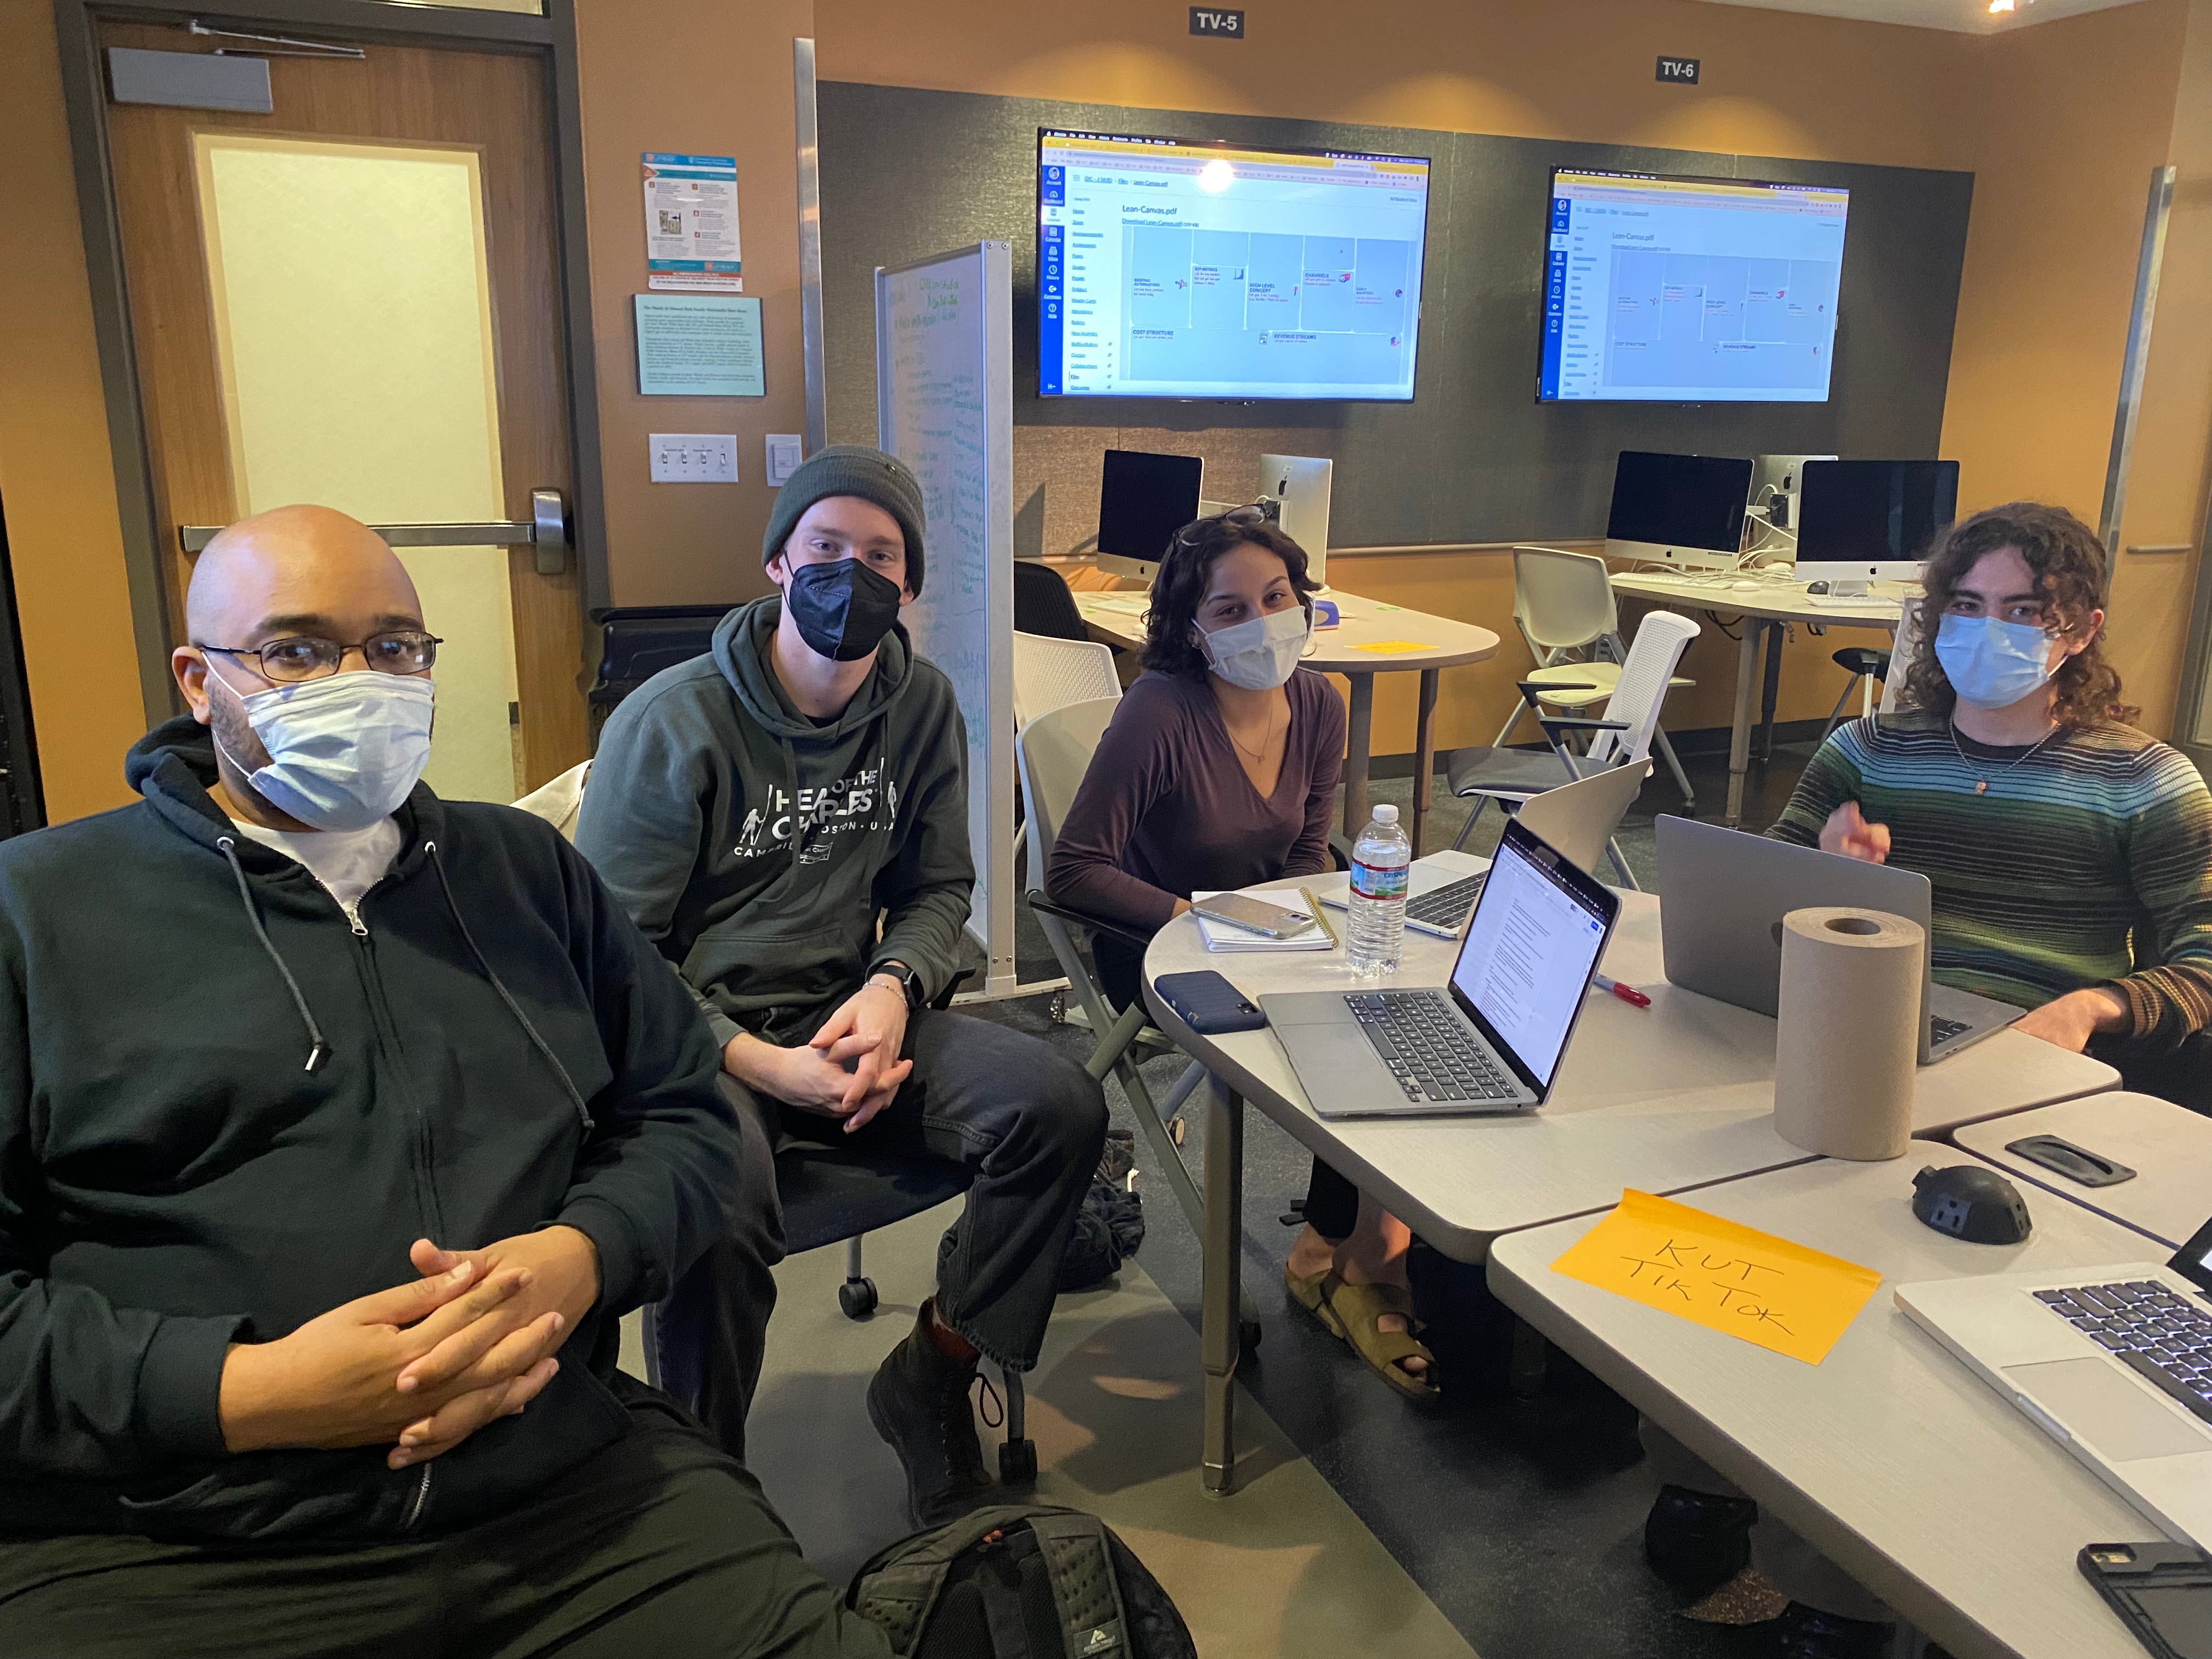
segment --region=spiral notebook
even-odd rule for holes
[[[1318,924],[1310,924],[1304,931],[1288,939],[1273,939],[1203,916],[1194,917],[1209,953],[1240,953],[1331,950],[1335,943]],[[1298,916],[1309,915],[1297,892],[1270,891],[1255,895]],[[1193,893],[1193,902],[1200,902],[1218,896],[1218,890]]]

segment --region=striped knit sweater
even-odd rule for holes
[[[2212,1024],[2212,797],[2191,762],[2174,748],[2118,723],[2063,731],[2037,749],[1986,749],[1952,732],[1945,719],[1908,713],[1842,726],[1810,762],[1771,836],[1812,847],[1832,811],[1856,799],[1868,821],[1890,829],[1890,863],[1925,874],[1931,883],[1934,977],[1964,990],[2030,1008],[2083,987],[2110,984],[2128,1000],[2135,1035],[2169,1046]]]

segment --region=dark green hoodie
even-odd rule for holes
[[[682,973],[724,1043],[741,1028],[783,1046],[804,1042],[877,963],[896,959],[915,969],[932,995],[955,973],[973,884],[965,776],[966,730],[949,679],[913,651],[904,628],[896,626],[879,647],[874,669],[839,717],[818,724],[792,707],[769,659],[782,602],[774,594],[732,611],[717,626],[711,654],[665,670],[627,697],[606,723],[585,793],[575,841],[639,927]]]
[[[361,900],[359,931],[307,870],[235,830],[206,793],[216,759],[208,729],[179,716],[135,746],[126,770],[140,803],[0,843],[0,1535],[125,1532],[198,1540],[371,1537],[466,1524],[537,1493],[627,1429],[653,1397],[615,1373],[618,1315],[661,1296],[722,1229],[739,1149],[705,1024],[581,859],[548,823],[504,806],[441,801],[420,785],[396,816],[405,841],[389,873]],[[418,1468],[387,1469],[385,1447],[225,1454],[217,1402],[228,1344],[277,1338],[340,1304],[416,1278],[406,1252],[417,1236],[469,1249],[559,1221],[585,1231],[598,1247],[602,1298],[565,1342],[558,1376],[531,1405]]]

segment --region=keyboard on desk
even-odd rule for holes
[[[1345,999],[1369,1040],[1410,1102],[1513,1101],[1522,1093],[1518,1085],[1473,1036],[1457,1010],[1441,992],[1424,991],[1352,994]]]
[[[1409,920],[1455,933],[1470,915],[1486,875],[1486,872],[1464,878],[1410,898],[1407,913]]]
[[[2212,1423],[2212,1315],[2155,1280],[2144,1280],[2033,1291],[2033,1296],[2198,1418]]]
[[[1930,1016],[1930,1035],[1931,1047],[1937,1047],[1963,1034],[1970,1029],[1967,1022],[1949,1019],[1938,1016]]]

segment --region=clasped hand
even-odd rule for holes
[[[842,1120],[846,1133],[859,1130],[890,1103],[913,1069],[913,1060],[902,1058],[909,1012],[903,991],[872,981],[855,993],[830,1017],[804,1047],[783,1048],[741,1032],[726,1049],[725,1067],[741,1080],[802,1110]]]
[[[555,1226],[466,1252],[445,1251],[428,1240],[417,1240],[410,1256],[423,1279],[348,1302],[272,1342],[234,1346],[227,1357],[220,1383],[219,1413],[227,1448],[234,1452],[285,1447],[330,1449],[389,1443],[388,1465],[396,1469],[439,1455],[495,1419],[520,1413],[558,1371],[553,1352],[599,1296],[596,1249],[576,1229]]]

